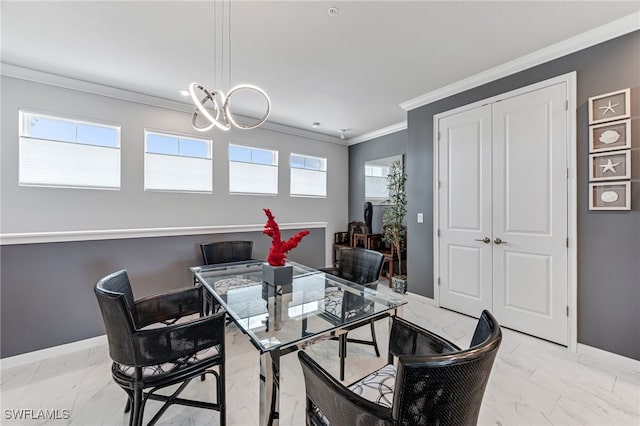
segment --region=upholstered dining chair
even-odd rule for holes
[[[252,260],[253,252],[253,241],[220,241],[222,242],[205,243],[200,245],[201,249],[203,264],[207,265],[241,261]]]
[[[110,355],[112,359],[112,378],[128,395],[125,412],[130,411],[130,425],[142,426],[145,404],[150,399],[166,402],[151,419],[148,424],[154,425],[172,403],[220,411],[220,424],[225,425],[225,322],[224,311],[203,317],[203,290],[201,286],[188,287],[134,300],[128,276],[124,269],[98,280],[94,289],[105,325]],[[180,394],[192,379],[209,373],[216,377],[216,403],[179,398]],[[175,384],[180,384],[171,395],[159,395],[157,391]],[[167,321],[183,317],[183,320],[166,325]]]
[[[329,374],[304,351],[297,352],[303,371],[306,389],[306,425],[458,425],[463,426],[476,424],[485,390],[495,358],[501,342],[501,330],[495,318],[486,309],[480,316],[469,348],[464,350],[447,340],[398,317],[394,317],[389,344],[389,364],[346,387]]]
[[[338,266],[333,268],[321,268],[322,271],[359,284],[371,289],[377,289],[378,281],[384,261],[384,255],[376,251],[359,248],[341,248],[339,252],[338,262]],[[347,355],[347,342],[369,345],[373,346],[377,357],[380,357],[375,330],[375,321],[371,320],[369,323],[371,331],[371,340],[348,338],[348,332],[338,337],[339,345],[340,371],[340,380],[344,380],[345,359]],[[349,315],[349,310],[356,304],[351,300],[354,296],[349,293],[345,293],[341,303],[340,309],[341,315]]]

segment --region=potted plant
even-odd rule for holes
[[[402,271],[402,254],[404,241],[406,234],[406,229],[403,224],[407,211],[406,183],[407,175],[405,174],[402,162],[398,160],[392,163],[386,180],[389,197],[386,201],[387,205],[383,215],[384,231],[383,240],[391,246],[392,254],[397,255],[398,263],[398,276],[391,277],[393,284],[393,290],[406,294],[407,284],[407,278]]]

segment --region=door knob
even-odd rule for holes
[[[506,244],[507,242],[502,240],[499,238],[495,238],[494,241],[494,243],[499,245],[500,244]]]
[[[485,237],[482,239],[475,239],[475,241],[480,241],[486,244],[490,243],[491,241],[489,237]]]

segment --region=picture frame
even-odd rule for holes
[[[630,180],[625,182],[589,183],[589,210],[610,210],[627,211],[631,210],[631,193],[630,195],[631,184]]]
[[[592,154],[589,157],[589,177],[591,181],[603,181],[627,179],[631,179],[631,149],[615,151]]]
[[[589,151],[590,153],[631,148],[631,119],[624,120],[606,123],[589,127]]]
[[[589,124],[596,124],[630,117],[630,88],[625,89],[596,96],[588,98],[589,120]]]

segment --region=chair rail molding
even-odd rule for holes
[[[8,233],[0,234],[0,246],[8,245],[78,241],[106,240],[117,239],[159,237],[210,234],[245,232],[261,232],[264,228],[264,224],[249,224],[245,225],[226,225],[191,227],[142,228],[136,229],[87,230],[75,231],[34,232],[26,233]],[[280,223],[280,229],[290,230],[308,228],[327,228],[328,222],[300,222],[298,223]]]

